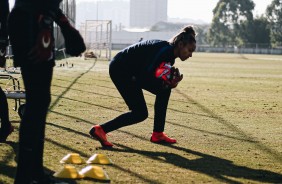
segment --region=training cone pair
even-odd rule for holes
[[[100,180],[110,180],[109,176],[107,174],[103,169],[102,167],[96,166],[87,166],[84,168],[79,172],[78,173],[74,166],[69,165],[65,165],[60,171],[55,173],[53,176],[58,178],[71,179],[77,179],[90,178]]]
[[[59,178],[72,179],[76,179],[91,178],[99,180],[110,180],[109,177],[102,167],[89,165],[84,168],[79,172],[78,172],[74,166],[70,165],[65,165],[60,171],[55,173],[53,176]],[[86,164],[84,163],[91,164],[104,164],[104,165],[113,163],[106,155],[102,154],[95,154],[89,158],[86,163],[84,160],[79,154],[75,153],[68,153],[60,162],[60,163],[69,164]]]
[[[86,163],[84,160],[79,154],[75,153],[69,153],[71,154],[67,154],[60,162],[60,163],[71,164],[86,164],[84,163],[93,164],[103,164],[108,165],[106,164],[111,164],[113,163],[106,155],[102,154],[95,154],[88,159]]]

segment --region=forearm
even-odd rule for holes
[[[75,29],[70,23],[68,19],[64,14],[61,9],[59,9],[56,11],[50,12],[50,15],[52,18],[59,26],[63,35],[65,41],[66,53],[71,55],[72,56],[78,56],[83,52],[84,52],[86,48],[84,42],[84,41],[78,30]]]

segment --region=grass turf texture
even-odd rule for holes
[[[167,114],[166,133],[177,139],[178,143],[173,146],[154,144],[149,141],[153,125],[153,107],[155,96],[145,91],[145,96],[149,112],[149,118],[141,123],[112,132],[107,138],[116,146],[111,150],[102,150],[99,142],[89,138],[88,131],[92,125],[105,122],[128,110],[118,92],[109,78],[107,61],[83,60],[79,58],[71,58],[67,61],[74,64],[74,68],[60,67],[55,67],[52,89],[52,101],[47,121],[44,160],[45,169],[55,172],[64,166],[58,162],[68,153],[78,153],[86,160],[94,154],[99,153],[106,154],[115,164],[102,166],[108,174],[112,183],[278,183],[282,181],[282,56],[259,55],[219,54],[196,53],[186,62],[177,61],[176,65],[184,75],[184,79],[172,93]],[[9,100],[10,109],[10,117],[16,130],[8,139],[8,143],[0,143],[0,183],[12,183],[15,172],[16,162],[15,154],[18,148],[18,136],[19,118],[16,112],[12,111],[13,101]],[[73,183],[84,184],[93,183],[93,180],[74,180]],[[75,167],[79,170],[87,165],[79,165]],[[56,64],[65,63],[66,60],[61,60]]]

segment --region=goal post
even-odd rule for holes
[[[112,21],[110,20],[86,20],[85,23],[82,23],[79,30],[84,39],[86,46],[87,52],[93,52],[97,58],[102,59],[111,60],[112,40]]]

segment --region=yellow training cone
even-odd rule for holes
[[[90,157],[87,161],[88,164],[112,164],[111,158],[110,160],[106,155],[102,154],[94,154],[94,155]]]
[[[90,166],[92,165],[88,166],[82,169],[82,170],[78,173],[82,176],[86,178],[91,178],[99,180],[110,180],[109,176],[107,174],[103,169],[102,167],[96,166]]]
[[[69,165],[65,165],[59,172],[54,173],[54,175],[53,176],[58,178],[62,178],[77,179],[83,178],[83,176],[78,173],[74,166]]]
[[[78,164],[82,164],[85,163],[84,159],[81,158],[79,154],[75,153],[69,153],[71,154],[67,154],[60,162],[61,163]]]

